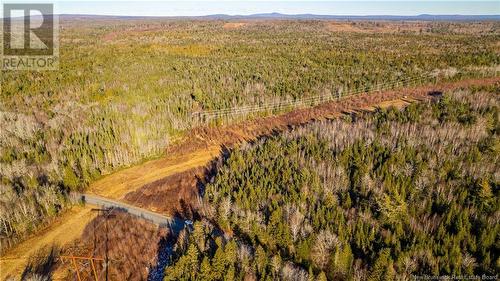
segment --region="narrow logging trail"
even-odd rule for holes
[[[209,163],[219,156],[223,148],[231,148],[237,144],[315,121],[336,118],[345,114],[375,110],[392,106],[401,108],[413,102],[429,99],[442,92],[474,86],[486,86],[500,83],[500,77],[479,79],[469,79],[456,82],[446,82],[437,84],[372,93],[344,98],[340,100],[327,102],[311,108],[297,109],[281,115],[257,118],[225,126],[215,127],[199,127],[186,132],[183,138],[167,149],[164,157],[121,170],[106,176],[90,185],[86,193],[119,201],[160,214],[168,216],[184,215],[179,210],[198,196],[197,184]],[[0,279],[5,280],[10,276],[20,276],[29,256],[52,244],[69,245],[80,237],[86,225],[95,218],[95,212],[91,212],[91,205],[73,207],[49,224],[6,252],[0,260]],[[158,262],[162,267],[167,264],[162,260]],[[159,259],[163,256],[158,252]]]

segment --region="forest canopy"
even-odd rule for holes
[[[205,187],[203,206],[192,230],[184,230],[174,248],[176,254],[172,266],[166,267],[165,280],[393,280],[397,277],[405,280],[424,275],[479,275],[496,276],[500,270],[500,226],[499,121],[500,89],[498,85],[488,89],[458,90],[424,103],[415,103],[402,110],[390,108],[337,120],[318,122],[275,136],[267,137],[231,150],[217,166],[213,178]]]
[[[354,22],[348,24],[348,32],[328,21],[257,21],[239,25],[228,25],[226,21],[182,20],[106,20],[86,21],[76,18],[61,20],[60,45],[60,69],[56,71],[33,72],[25,71],[2,71],[0,99],[0,235],[3,249],[33,231],[48,218],[53,217],[70,204],[68,194],[72,191],[80,191],[97,178],[123,167],[160,155],[172,140],[196,124],[191,116],[192,112],[282,101],[291,101],[319,94],[334,95],[376,87],[389,81],[416,81],[423,83],[490,75],[495,72],[500,61],[499,48],[499,23],[404,23]]]

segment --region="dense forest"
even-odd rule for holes
[[[340,120],[316,122],[276,136],[268,137],[229,151],[214,169],[214,176],[206,186],[200,216],[192,229],[184,229],[174,248],[175,254],[171,265],[167,267],[164,280],[394,280],[414,280],[412,276],[433,275],[497,275],[500,271],[500,198],[499,135],[500,86],[483,89],[458,90],[428,102],[413,104],[403,110],[391,108],[349,117]]]
[[[87,21],[76,18],[62,18],[60,34],[60,70],[40,72],[2,72],[0,100],[0,232],[2,249],[32,231],[47,218],[52,217],[69,204],[68,195],[70,191],[81,190],[98,177],[118,169],[161,154],[169,143],[194,124],[191,113],[197,111],[292,100],[319,94],[348,93],[366,88],[374,88],[390,81],[407,81],[432,82],[493,74],[499,63],[499,23],[401,23],[351,22],[341,28],[328,21],[256,21],[235,24],[222,21],[160,20],[103,20]]]

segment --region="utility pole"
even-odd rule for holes
[[[79,271],[76,260],[83,260],[90,261],[91,266],[92,268],[94,279],[96,281],[98,281],[98,278],[94,263],[96,261],[103,261],[103,259],[98,257],[94,257],[76,256],[68,255],[70,256],[60,256],[61,261],[62,260],[70,260],[76,273],[78,281],[79,280],[80,281],[82,280],[82,278]]]
[[[108,249],[109,251],[108,244],[108,233],[109,229],[108,222],[108,218],[112,218],[116,216],[111,214],[112,208],[103,208],[105,209],[99,208],[93,208],[92,211],[102,212],[105,213],[105,225],[106,229],[105,244],[105,280],[108,281],[108,271],[109,263]],[[94,226],[94,243],[95,241],[95,224]],[[95,243],[94,245],[94,252],[95,250]]]
[[[96,225],[96,221],[94,218],[93,223],[93,241],[92,256],[96,255],[95,254],[96,244],[96,237],[95,233]]]

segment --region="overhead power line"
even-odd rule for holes
[[[292,109],[294,108],[301,107],[314,106],[322,103],[368,93],[381,91],[394,90],[400,87],[404,87],[421,85],[427,82],[437,82],[438,77],[440,76],[439,72],[434,71],[432,72],[422,74],[416,77],[410,77],[382,83],[379,83],[345,93],[343,93],[341,88],[335,93],[330,93],[322,94],[291,100],[285,100],[266,102],[262,104],[241,106],[214,110],[209,110],[193,112],[191,115],[197,124],[223,117],[248,114],[267,111],[280,110],[288,108]],[[485,72],[481,72],[483,78],[490,75]],[[497,72],[495,69],[493,76],[497,77]]]

